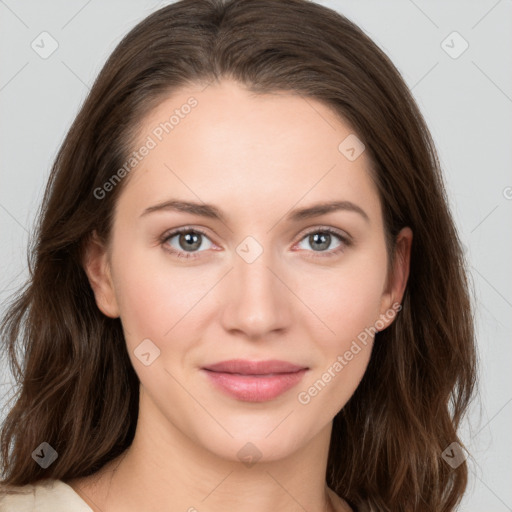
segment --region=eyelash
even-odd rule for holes
[[[160,243],[166,251],[179,258],[189,260],[198,258],[198,253],[189,253],[177,251],[166,244],[170,239],[177,235],[185,233],[199,233],[209,239],[208,235],[202,230],[198,228],[183,227],[164,234],[160,239]],[[339,247],[328,252],[319,251],[317,255],[311,257],[315,258],[318,257],[323,258],[336,256],[344,250],[344,248],[352,246],[352,241],[347,237],[343,235],[333,228],[325,227],[313,229],[305,233],[299,241],[300,242],[310,235],[317,233],[327,233],[336,236],[342,243]],[[309,251],[313,253],[318,251]]]

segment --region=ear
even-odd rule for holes
[[[107,248],[98,238],[95,230],[85,245],[82,262],[83,267],[95,296],[97,307],[107,316],[113,318],[119,317],[119,311],[112,280]]]
[[[391,270],[391,274],[388,278],[386,286],[381,301],[380,320],[386,325],[378,330],[383,330],[389,326],[393,321],[398,310],[397,307],[401,303],[405,290],[409,275],[411,247],[412,247],[413,232],[409,227],[405,227],[397,234],[393,263]],[[391,316],[390,309],[394,312]]]

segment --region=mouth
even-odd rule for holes
[[[271,400],[279,396],[295,386],[300,382],[309,368],[284,361],[273,360],[263,361],[252,361],[238,359],[220,362],[200,368],[214,386],[229,396],[242,401],[253,402],[262,402]]]

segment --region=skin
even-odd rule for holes
[[[367,151],[351,162],[337,148],[353,130],[322,103],[286,93],[255,95],[231,80],[179,90],[154,110],[142,123],[141,144],[157,125],[194,95],[199,104],[132,171],[117,203],[111,241],[106,247],[92,240],[83,263],[100,309],[107,317],[121,317],[129,355],[141,382],[139,419],[134,442],[126,452],[92,476],[69,482],[94,511],[198,511],[240,510],[246,512],[351,510],[345,502],[326,487],[325,476],[332,420],[354,393],[368,365],[373,338],[306,405],[299,402],[298,393],[308,389],[348,350],[355,339],[401,301],[408,277],[412,230],[405,228],[398,234],[393,272],[388,276],[383,222],[378,192],[367,171],[369,164]],[[270,401],[257,403],[231,398],[212,386],[199,367],[231,358],[259,360],[280,359],[310,368],[299,385]],[[146,208],[173,199],[214,204],[224,213],[225,221],[170,210],[141,215]],[[187,254],[178,234],[163,244],[159,239],[170,230],[185,226],[204,230],[207,236],[191,261],[176,257],[164,249],[166,245]],[[355,211],[336,211],[300,221],[288,221],[286,216],[294,209],[334,200],[352,201],[366,212],[368,221]],[[307,235],[320,232],[328,226],[354,239],[348,246],[333,234],[329,245],[319,251]],[[250,264],[235,251],[248,235],[257,240],[264,252]],[[160,356],[146,367],[133,352],[148,337],[160,350]],[[251,468],[241,462],[236,453],[250,441],[262,456]],[[381,331],[394,320],[385,318]],[[341,246],[342,252],[326,257]]]

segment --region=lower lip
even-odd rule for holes
[[[228,395],[239,400],[251,402],[262,402],[272,400],[298,384],[308,369],[303,369],[297,372],[268,375],[246,375],[215,372],[207,370],[203,370],[217,387]]]

